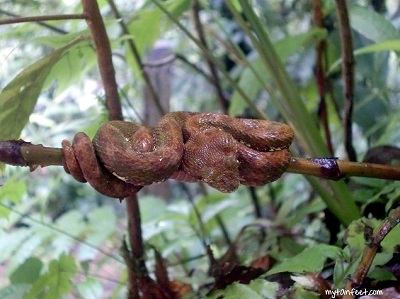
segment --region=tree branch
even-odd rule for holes
[[[82,0],[82,4],[84,12],[88,17],[87,22],[92,35],[97,52],[97,56],[101,77],[105,91],[106,97],[106,106],[109,112],[109,118],[112,120],[123,120],[121,102],[119,96],[118,89],[115,77],[115,72],[112,60],[112,55],[110,43],[106,31],[102,17],[96,0]],[[131,248],[133,254],[129,256],[125,254],[125,259],[128,263],[127,264],[129,276],[129,285],[128,294],[130,298],[139,298],[139,293],[138,280],[142,274],[146,274],[147,270],[144,261],[144,249],[142,237],[140,214],[137,194],[133,194],[126,199],[127,204],[128,226],[129,239]],[[133,262],[138,267],[132,267]]]
[[[326,101],[327,79],[325,75],[325,70],[324,59],[326,55],[326,40],[324,39],[318,41],[316,45],[316,65],[315,74],[319,95],[319,101],[318,114],[322,124],[325,134],[326,142],[328,150],[331,155],[334,153],[329,126],[328,114]],[[323,15],[321,4],[321,0],[314,0],[314,22],[318,28],[324,28]]]
[[[356,153],[352,143],[353,139],[352,128],[352,123],[354,99],[354,66],[353,43],[346,2],[345,0],[335,0],[341,41],[342,63],[342,72],[344,84],[344,94],[345,98],[344,109],[344,120],[343,118],[345,133],[345,147],[350,161],[356,161]]]
[[[115,76],[115,72],[112,60],[112,55],[110,43],[107,35],[105,26],[96,0],[81,0],[84,13],[87,17],[87,21],[94,43],[97,52],[97,56],[101,78],[105,92],[106,102],[106,106],[109,112],[109,116],[110,120],[123,120],[121,105],[116,81]]]
[[[50,30],[60,34],[67,34],[68,32],[64,30],[54,26],[48,24],[42,21],[37,21],[37,24]],[[20,17],[19,15],[12,13],[8,11],[4,10],[0,8],[0,13],[10,17],[16,18]],[[83,14],[81,15],[85,17]]]
[[[86,18],[86,14],[67,14],[63,15],[43,15],[39,16],[19,17],[15,17],[7,19],[1,20],[0,21],[0,25],[14,24],[30,22],[37,22],[39,23],[45,21],[59,21],[63,20],[80,19],[84,19]]]
[[[320,177],[326,179],[337,180],[347,176],[367,177],[394,180],[400,180],[400,167],[395,167],[386,165],[371,163],[362,163],[345,161],[334,158],[316,158],[310,159],[304,158],[292,157],[290,163],[286,172]],[[17,166],[28,166],[33,170],[39,165],[43,166],[56,165],[62,165],[62,150],[59,148],[44,147],[43,145],[36,145],[20,140],[13,140],[9,141],[0,141],[0,162]]]
[[[160,102],[159,98],[149,77],[145,70],[144,65],[141,58],[133,39],[130,38],[126,41],[135,61],[136,61],[144,81],[147,86],[150,93],[152,99],[154,99],[156,106],[160,113],[160,115],[164,115],[166,112],[162,106]],[[121,15],[118,9],[113,0],[107,0],[116,18],[121,20],[119,21],[122,30],[124,34],[130,36],[129,29],[123,20]]]
[[[395,226],[399,224],[400,220],[400,206],[390,212],[389,216],[384,220],[382,224],[377,230],[370,238],[367,242],[363,253],[362,258],[357,268],[350,279],[346,282],[346,290],[352,291],[351,290],[360,286],[363,280],[367,275],[376,254],[380,248],[380,245],[382,241]],[[354,297],[350,295],[345,295],[342,299],[349,299]]]
[[[200,8],[200,4],[198,0],[194,0],[192,5],[193,17],[195,28],[197,32],[198,38],[202,46],[200,49],[203,53],[204,58],[208,66],[212,80],[212,85],[214,86],[221,109],[224,114],[227,114],[228,102],[221,87],[220,80],[218,76],[217,68],[215,66],[213,62],[205,52],[209,53],[207,42],[205,38],[203,27],[199,16]]]

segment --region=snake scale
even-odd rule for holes
[[[293,138],[293,131],[288,125],[277,122],[262,120],[233,118],[223,114],[209,113],[173,112],[165,115],[153,129],[133,122],[119,121],[109,121],[101,126],[92,141],[82,132],[76,134],[72,143],[67,140],[62,141],[64,169],[80,182],[87,182],[99,192],[109,197],[122,198],[137,192],[144,186],[164,181],[170,178],[182,181],[202,181],[223,192],[233,192],[242,184],[248,186],[259,186],[278,179],[288,167],[290,160],[289,147]]]

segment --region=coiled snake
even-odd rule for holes
[[[181,181],[202,181],[223,192],[234,192],[241,183],[247,186],[259,186],[278,179],[288,167],[290,160],[290,153],[288,149],[293,139],[293,131],[288,125],[271,121],[248,119],[239,119],[215,113],[172,112],[165,115],[153,129],[132,122],[118,121],[110,121],[101,126],[92,141],[83,133],[76,133],[72,144],[66,140],[62,141],[64,169],[80,182],[87,182],[99,192],[109,197],[122,198],[139,191],[144,186],[174,178]]]

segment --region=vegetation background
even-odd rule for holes
[[[235,117],[267,118],[289,123],[295,131],[293,156],[328,157],[400,165],[399,97],[400,5],[396,0],[308,1],[282,0],[256,1],[189,1],[185,0],[147,1],[100,0],[99,5],[113,49],[113,60],[125,118],[152,125],[167,111],[223,112]],[[145,285],[158,286],[167,298],[199,297],[222,298],[320,298],[328,290],[351,288],[354,281],[359,289],[384,290],[389,296],[399,296],[391,286],[399,286],[399,211],[399,183],[380,180],[353,178],[335,183],[294,174],[285,174],[280,180],[260,188],[240,187],[236,193],[223,194],[198,184],[184,184],[171,181],[144,190],[138,193],[146,269],[153,284],[140,282],[136,295],[146,298]],[[32,173],[28,168],[3,167],[0,195],[0,298],[124,298],[132,292],[132,282],[124,257],[128,249],[123,241],[128,233],[125,201],[120,203],[100,195],[89,186],[76,182],[59,167],[38,168]],[[98,73],[96,53],[90,39],[87,23],[80,18],[45,22],[39,17],[30,22],[0,25],[1,46],[0,51],[0,140],[21,138],[32,143],[59,147],[63,139],[71,140],[76,132],[83,131],[93,136],[99,125],[108,119],[102,83]],[[83,13],[81,2],[73,0],[19,1],[1,2],[0,20],[30,16],[54,16]],[[340,33],[344,25],[337,20],[344,7],[348,9],[352,38],[342,40]],[[343,73],[342,69],[351,69],[354,86]],[[160,254],[168,271],[168,277],[156,266],[161,264]],[[375,248],[375,254],[365,259],[364,250]],[[354,53],[355,63],[349,61]]]

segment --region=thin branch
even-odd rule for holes
[[[39,16],[19,17],[15,17],[7,19],[1,20],[0,21],[0,25],[16,24],[29,22],[33,22],[54,21],[68,20],[75,19],[83,19],[87,18],[85,14],[66,14],[62,15],[43,15]]]
[[[326,100],[327,79],[325,75],[325,70],[324,59],[326,55],[326,40],[324,39],[318,41],[316,45],[316,67],[315,74],[319,95],[319,105],[318,114],[322,123],[325,134],[326,142],[328,150],[331,155],[334,153],[329,126],[328,114]],[[318,28],[324,28],[323,13],[321,5],[321,0],[314,0],[314,22]]]
[[[131,246],[133,257],[137,263],[139,272],[142,274],[147,274],[147,269],[145,264],[144,255],[144,249],[142,236],[141,225],[140,211],[137,197],[138,196],[134,195],[126,198],[126,202],[128,217],[128,222],[129,242]]]
[[[384,220],[382,224],[377,230],[372,237],[368,240],[364,250],[362,258],[357,268],[350,279],[348,281],[346,285],[346,290],[350,291],[354,288],[356,288],[361,285],[369,270],[382,241],[395,226],[399,224],[400,220],[400,206],[390,212],[389,216]],[[345,295],[342,299],[348,299],[353,298],[353,295]]]
[[[199,40],[192,35],[190,31],[175,18],[163,5],[159,0],[151,0],[170,20],[174,22],[174,23],[180,30],[184,32],[186,36],[198,46],[203,52],[213,63],[223,75],[224,77],[238,93],[242,98],[248,105],[250,109],[254,112],[255,116],[261,119],[267,119],[265,113],[258,108],[243,90],[232,77],[222,64],[208,51],[204,47]]]
[[[84,12],[88,17],[87,22],[91,32],[97,52],[97,56],[101,77],[105,91],[106,97],[106,106],[109,112],[109,118],[113,120],[123,119],[121,103],[119,96],[118,89],[115,77],[115,72],[112,60],[112,55],[110,43],[106,31],[102,17],[96,0],[82,0],[82,4]],[[144,249],[142,235],[140,213],[137,195],[133,194],[126,199],[128,220],[128,228],[129,238],[132,254],[125,253],[125,261],[126,259],[129,275],[129,287],[128,292],[129,298],[139,298],[139,291],[138,278],[146,273],[147,276],[147,270],[144,259]],[[132,267],[132,262],[134,263],[135,267]]]
[[[146,71],[138,50],[134,41],[131,37],[127,41],[129,49],[132,54],[134,59],[139,67],[140,72],[150,93],[152,99],[154,99],[155,103],[160,115],[164,115],[166,112],[162,106],[160,102],[159,98],[151,81]],[[123,20],[121,15],[118,9],[113,0],[107,0],[116,18],[120,20],[119,23],[121,27],[122,31],[125,35],[131,36],[129,29]]]
[[[258,218],[263,218],[263,216],[262,209],[260,204],[260,200],[256,192],[256,189],[253,187],[249,187],[248,190],[250,194],[251,199],[254,209],[255,217]]]
[[[105,26],[96,0],[82,0],[83,11],[87,17],[87,21],[94,43],[97,52],[97,56],[101,78],[105,92],[106,100],[106,106],[109,112],[109,118],[112,120],[123,120],[121,105],[116,81],[115,76],[115,72],[112,60],[112,55],[110,43],[107,35]]]
[[[130,299],[138,299],[140,298],[139,294],[138,279],[136,272],[137,272],[134,260],[130,252],[127,244],[124,238],[123,243],[121,249],[121,253],[124,259],[125,263],[127,267],[127,272],[128,289],[127,298]]]
[[[60,34],[67,34],[68,32],[64,30],[57,27],[53,26],[41,21],[38,21],[37,24],[50,30]],[[0,13],[10,17],[16,18],[17,17],[22,17],[18,15],[7,11],[0,8]]]
[[[315,158],[311,159],[301,158],[292,158],[288,168],[286,172],[306,175],[310,175],[327,179],[336,180],[350,176],[375,178],[391,180],[400,180],[400,167],[395,167],[386,165],[369,163],[362,163],[339,160],[335,158]]]
[[[191,68],[196,72],[200,74],[209,84],[212,84],[212,80],[210,76],[208,74],[195,64],[189,61],[186,57],[182,55],[177,53],[176,55],[175,53],[176,59],[177,59]]]
[[[345,98],[344,109],[344,120],[343,118],[345,133],[345,146],[349,160],[352,161],[356,161],[356,153],[352,143],[353,142],[352,123],[354,100],[354,66],[353,43],[346,2],[345,0],[335,0],[341,41],[342,63],[342,72],[344,84],[344,94]]]
[[[202,52],[208,66],[212,80],[212,85],[214,86],[221,109],[224,114],[227,114],[228,105],[227,107],[228,102],[226,97],[222,89],[220,81],[217,70],[213,62],[205,52],[209,53],[208,47],[203,28],[200,18],[199,14],[200,10],[200,4],[198,0],[194,0],[192,7],[194,24],[196,29],[199,41],[203,45],[200,49]]]
[[[347,176],[367,177],[392,180],[400,180],[400,167],[395,167],[381,164],[352,162],[340,160],[333,158],[315,158],[311,159],[294,157],[291,160],[286,172],[320,177],[326,179],[337,180]],[[0,162],[16,166],[28,166],[33,170],[39,165],[43,166],[56,165],[62,165],[62,149],[58,148],[45,147],[41,145],[36,145],[20,140],[13,140],[9,141],[0,141]]]

